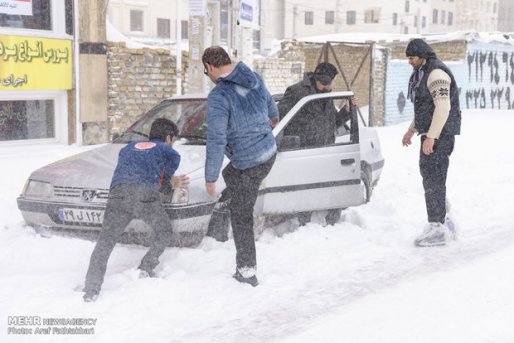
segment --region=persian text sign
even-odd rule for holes
[[[0,13],[8,14],[13,15],[25,15],[32,16],[32,0],[0,0]]]
[[[6,36],[0,35],[0,90],[45,90],[68,89],[72,89],[72,40],[38,38],[34,37],[14,36]]]

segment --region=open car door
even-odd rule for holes
[[[301,130],[291,130],[299,120],[305,120],[305,111],[313,107],[308,105],[312,102],[322,102],[324,106],[334,106],[338,109],[353,98],[353,92],[336,92],[311,95],[301,99],[288,113],[273,130],[277,141],[278,151],[276,161],[271,171],[261,185],[257,206],[261,208],[263,215],[276,215],[308,211],[344,208],[364,203],[366,194],[361,179],[359,135],[358,120],[354,105],[350,106],[351,117],[343,126],[337,128],[334,124],[335,140],[321,145],[312,145],[300,143],[303,139]],[[325,114],[317,112],[314,117]]]

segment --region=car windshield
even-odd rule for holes
[[[197,99],[180,99],[164,100],[145,114],[126,131],[119,137],[114,140],[115,143],[127,143],[133,141],[140,141],[148,139],[151,126],[154,120],[158,118],[165,118],[170,120],[177,124],[179,131],[179,137],[176,138],[183,144],[196,145],[206,145],[207,129],[206,117],[207,112],[206,103],[206,98],[199,98]]]

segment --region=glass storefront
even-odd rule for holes
[[[73,31],[73,0],[10,0],[0,2],[0,83],[0,144],[5,143],[35,140],[42,141],[58,141],[65,142],[67,138],[67,91],[72,89],[72,65],[73,55],[72,51]]]
[[[18,14],[12,14],[0,13],[0,27],[4,27],[39,30],[52,30],[51,9],[51,0],[32,0],[32,6],[31,15],[28,14],[20,9]]]
[[[29,100],[27,101],[0,101],[0,141],[9,141],[33,139],[46,139],[55,137],[55,108],[53,100]]]

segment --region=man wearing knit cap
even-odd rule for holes
[[[447,213],[448,207],[446,196],[446,180],[449,163],[449,158],[454,148],[455,136],[460,134],[461,116],[458,88],[453,75],[447,66],[439,60],[431,47],[421,39],[414,39],[409,42],[406,52],[409,64],[414,68],[408,84],[408,97],[414,104],[414,118],[402,140],[403,146],[410,146],[412,137],[416,133],[420,135],[421,141],[419,164],[424,186],[426,208],[429,222],[424,231],[414,242],[416,246],[424,247],[445,245],[451,239],[455,239],[455,228]]]
[[[348,101],[339,111],[335,106],[333,100],[327,98],[310,102],[303,107],[285,129],[285,135],[298,136],[300,140],[300,148],[305,149],[326,146],[334,144],[337,129],[344,126],[346,122],[350,119],[351,114]],[[303,80],[288,87],[285,92],[283,97],[278,104],[280,119],[284,118],[297,102],[308,95],[320,93],[328,93],[332,91],[333,81],[338,73],[337,68],[332,64],[328,62],[322,62],[316,66],[314,72],[305,72]],[[333,225],[340,217],[341,209],[334,209],[329,211],[325,217],[327,224]],[[298,213],[298,219],[301,225],[310,221],[311,217],[311,212]],[[353,98],[353,104],[357,105],[357,99]]]

